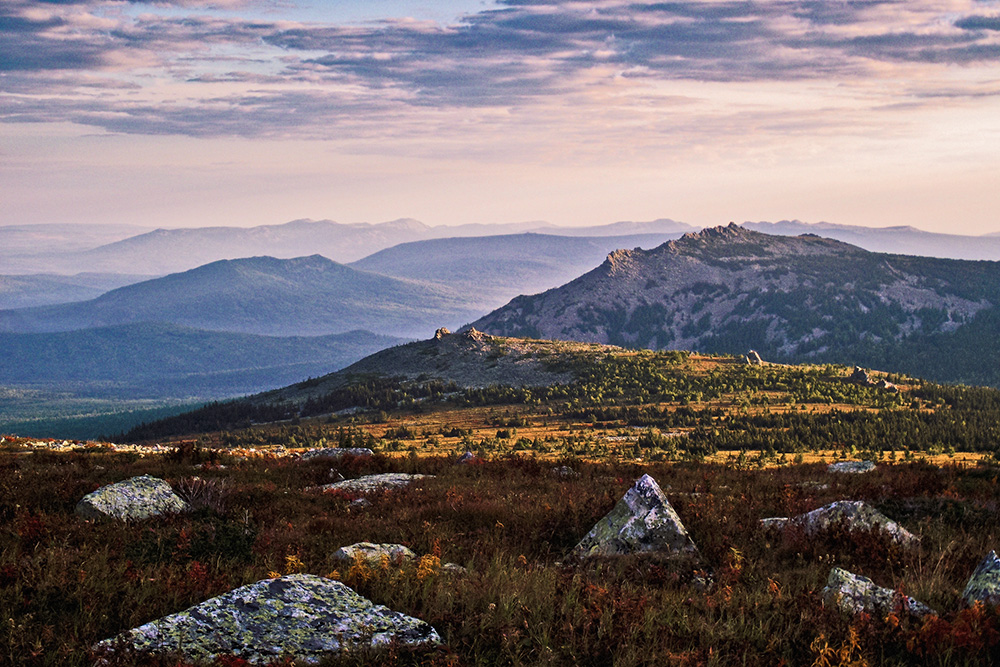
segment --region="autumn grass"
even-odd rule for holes
[[[833,475],[819,463],[743,469],[721,463],[547,461],[513,454],[466,466],[454,466],[453,457],[398,457],[346,458],[341,461],[216,457],[217,468],[190,457],[1,451],[0,456],[0,663],[12,665],[88,665],[93,643],[244,584],[293,570],[340,578],[373,601],[432,623],[446,643],[440,648],[414,652],[392,647],[378,654],[354,653],[330,659],[328,664],[543,665],[906,665],[986,665],[1000,660],[996,610],[960,610],[959,597],[969,575],[986,552],[998,546],[998,469],[988,465],[936,467],[925,462],[882,464],[870,475]],[[632,557],[579,564],[568,559],[569,550],[641,474],[648,472],[661,484],[703,554],[699,564]],[[794,515],[840,499],[865,499],[923,538],[919,551],[904,553],[873,536],[830,535],[812,540],[764,533],[759,518]],[[72,513],[78,498],[99,486],[139,474],[155,474],[198,501],[195,513],[134,524],[83,521]],[[847,618],[822,606],[819,593],[832,566],[840,566],[914,596],[941,611],[941,617],[925,623],[902,618]],[[354,508],[351,495],[307,492],[308,487],[328,482],[332,467],[348,477],[391,470],[437,475],[410,489],[372,496],[370,508]],[[424,559],[400,566],[346,567],[331,556],[338,547],[361,541],[404,543]],[[178,665],[177,659],[128,656],[134,664]],[[467,566],[467,574],[451,574],[435,567],[437,560]],[[556,465],[570,465],[579,476],[554,475]]]

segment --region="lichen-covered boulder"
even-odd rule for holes
[[[405,487],[419,480],[433,478],[433,475],[398,473],[381,473],[338,482],[317,487],[317,489],[324,492],[337,490],[352,493],[366,493],[396,489]]]
[[[765,518],[760,520],[761,525],[765,531],[781,531],[786,527],[790,519],[787,517],[771,517],[769,518]]]
[[[807,535],[812,536],[828,530],[835,524],[842,524],[849,532],[878,531],[892,542],[906,548],[916,548],[919,544],[920,538],[879,512],[863,501],[837,501],[828,505],[788,520],[784,527],[791,526],[801,530]]]
[[[572,555],[578,557],[611,556],[631,554],[656,554],[670,556],[698,556],[697,548],[686,531],[679,517],[653,478],[644,474],[606,516],[600,520],[572,551]]]
[[[177,495],[165,481],[148,475],[135,477],[103,487],[83,497],[76,506],[75,512],[86,519],[103,518],[112,518],[122,520],[144,520],[158,515],[190,511],[191,507]]]
[[[974,572],[967,584],[962,597],[963,603],[970,606],[977,602],[981,602],[987,605],[994,606],[1000,604],[1000,560],[995,551],[990,551]]]
[[[837,473],[860,474],[872,472],[876,469],[876,465],[872,461],[866,460],[864,461],[845,461],[829,464],[827,468],[828,472]]]
[[[375,648],[394,642],[409,646],[441,643],[437,632],[427,623],[373,603],[338,581],[307,574],[296,574],[262,581],[239,588],[178,613],[161,618],[99,643],[96,650],[111,651],[123,644],[141,652],[156,654],[180,653],[187,661],[209,662],[218,656],[238,656],[253,664],[265,664],[286,657],[315,664],[325,657],[342,651]]]
[[[466,451],[456,460],[456,464],[463,465],[468,465],[477,463],[481,462],[479,458],[471,451]]]
[[[904,613],[918,617],[936,613],[926,605],[911,597],[900,594],[893,590],[877,586],[869,579],[840,568],[832,568],[826,586],[821,592],[825,604],[834,606],[846,613],[855,615],[863,612],[884,617],[891,613]]]
[[[366,457],[370,457],[374,455],[373,449],[365,448],[322,448],[320,449],[312,449],[302,453],[299,459],[306,460],[320,458],[338,459],[345,456]]]
[[[416,559],[416,554],[404,545],[388,543],[378,543],[362,542],[339,548],[333,555],[334,559],[348,563],[359,561],[369,565],[377,565],[382,562],[382,557],[386,556],[390,563],[399,564],[403,562]]]

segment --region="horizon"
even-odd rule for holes
[[[540,219],[558,226],[587,226],[670,217],[699,228],[731,220],[823,220],[838,225],[880,227],[908,225],[929,232],[977,235],[997,232],[1000,131],[1000,1],[956,0],[946,3],[685,2],[533,0],[390,0],[317,6],[261,0],[172,0],[155,3],[80,0],[64,3],[12,0],[0,8],[0,185],[5,194],[0,226],[42,223],[107,223],[159,228],[272,225],[303,218],[365,221],[413,218],[433,227]]]

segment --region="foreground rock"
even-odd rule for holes
[[[333,559],[351,564],[360,561],[370,566],[380,565],[383,556],[387,557],[390,563],[398,564],[416,559],[416,554],[404,545],[388,543],[378,543],[363,542],[339,548],[333,555]]]
[[[918,617],[936,613],[924,604],[912,598],[898,593],[894,590],[877,586],[869,579],[840,568],[833,568],[830,573],[826,587],[821,591],[825,604],[834,606],[847,613],[855,615],[863,612],[884,617],[891,613],[903,613]]]
[[[877,466],[871,461],[865,461],[846,461],[829,464],[827,468],[828,472],[837,473],[862,474],[874,471]]]
[[[148,475],[143,475],[103,487],[83,497],[76,506],[75,512],[86,519],[111,518],[128,521],[145,519],[165,514],[186,512],[191,510],[190,505],[180,498],[165,481]]]
[[[781,517],[762,519],[761,524],[767,529],[787,529],[791,527],[800,530],[808,536],[813,536],[829,530],[836,524],[841,524],[850,532],[876,531],[881,533],[892,542],[906,548],[915,548],[921,539],[862,501],[838,501],[791,519]]]
[[[607,515],[600,520],[572,551],[572,555],[582,558],[598,556],[611,556],[642,553],[672,556],[697,556],[698,552],[677,514],[654,479],[648,475],[643,475]]]
[[[321,449],[313,449],[302,453],[300,459],[305,460],[319,458],[341,459],[345,456],[366,457],[370,457],[374,455],[373,449],[365,448],[323,448]]]
[[[433,478],[433,475],[396,473],[384,473],[360,477],[355,479],[346,480],[314,488],[324,492],[338,490],[350,493],[368,493],[403,488],[419,480]]]
[[[963,604],[971,606],[978,601],[988,606],[995,606],[1000,604],[1000,560],[995,551],[990,551],[974,572],[967,584],[962,597]]]
[[[224,655],[238,656],[253,664],[265,664],[286,657],[309,663],[318,663],[322,658],[342,651],[375,648],[396,642],[407,647],[441,643],[437,632],[427,623],[373,603],[338,581],[307,574],[296,574],[261,581],[208,600],[185,611],[158,619],[98,644],[95,649],[110,651],[123,644],[139,651],[154,654],[180,653],[187,661],[207,662]]]

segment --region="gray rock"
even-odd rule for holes
[[[455,563],[446,563],[441,566],[441,572],[448,574],[457,575],[462,575],[467,573],[468,571],[466,567],[459,565]]]
[[[812,536],[830,529],[833,524],[842,522],[850,532],[878,530],[894,543],[907,548],[916,548],[921,539],[862,501],[837,501],[789,520],[785,525],[799,528],[807,535]]]
[[[325,458],[338,459],[348,455],[360,457],[368,457],[373,456],[374,452],[368,448],[324,448],[320,449],[312,449],[301,454],[300,459],[305,460],[316,458]]]
[[[366,493],[396,489],[405,487],[418,480],[433,478],[433,475],[397,473],[382,473],[334,483],[316,487],[316,490],[325,491],[339,490],[351,493]]]
[[[456,464],[462,465],[466,465],[474,463],[478,461],[478,457],[474,453],[470,451],[466,451],[456,460]]]
[[[405,561],[416,560],[416,554],[406,546],[398,544],[362,542],[339,548],[333,555],[333,559],[351,564],[359,560],[368,565],[377,565],[381,563],[383,555],[387,556],[390,563],[398,565]]]
[[[851,376],[850,375],[850,380],[855,383],[868,386],[872,385],[873,383],[867,370],[859,366],[855,366]]]
[[[264,664],[286,657],[313,664],[328,656],[342,651],[375,648],[395,642],[408,646],[437,644],[441,641],[436,631],[427,623],[373,603],[338,581],[307,574],[295,574],[250,584],[204,602],[179,613],[161,618],[99,643],[94,649],[111,651],[122,642],[139,651],[154,654],[179,652],[188,660],[205,663],[224,655],[239,656],[254,664]]]
[[[754,365],[758,366],[763,365],[763,361],[759,354],[754,350],[750,349],[746,355],[747,365]]]
[[[552,472],[555,476],[563,478],[572,478],[579,477],[580,473],[576,471],[572,468],[564,465],[552,468]]]
[[[967,584],[963,593],[962,600],[965,605],[972,606],[977,601],[989,606],[995,606],[1000,604],[1000,560],[995,551],[990,551],[974,572]]]
[[[122,520],[141,520],[164,514],[185,512],[191,510],[190,505],[180,498],[165,481],[148,475],[135,477],[103,487],[83,497],[76,506],[75,512],[86,519],[111,518]]]
[[[821,592],[825,604],[833,606],[848,614],[855,615],[863,612],[884,617],[891,613],[904,613],[918,617],[936,613],[924,604],[911,597],[902,595],[891,589],[879,587],[869,579],[840,568],[832,568],[826,586]]]
[[[762,526],[765,530],[774,531],[779,531],[785,528],[789,521],[789,517],[773,517],[769,518],[765,518],[760,520]]]
[[[859,474],[871,472],[876,469],[876,465],[871,461],[866,460],[864,461],[846,461],[829,464],[827,470],[828,472],[837,473],[846,473]]]
[[[600,520],[572,551],[575,557],[611,556],[640,553],[673,556],[698,556],[698,551],[685,529],[679,517],[653,478],[644,474],[607,515]]]

